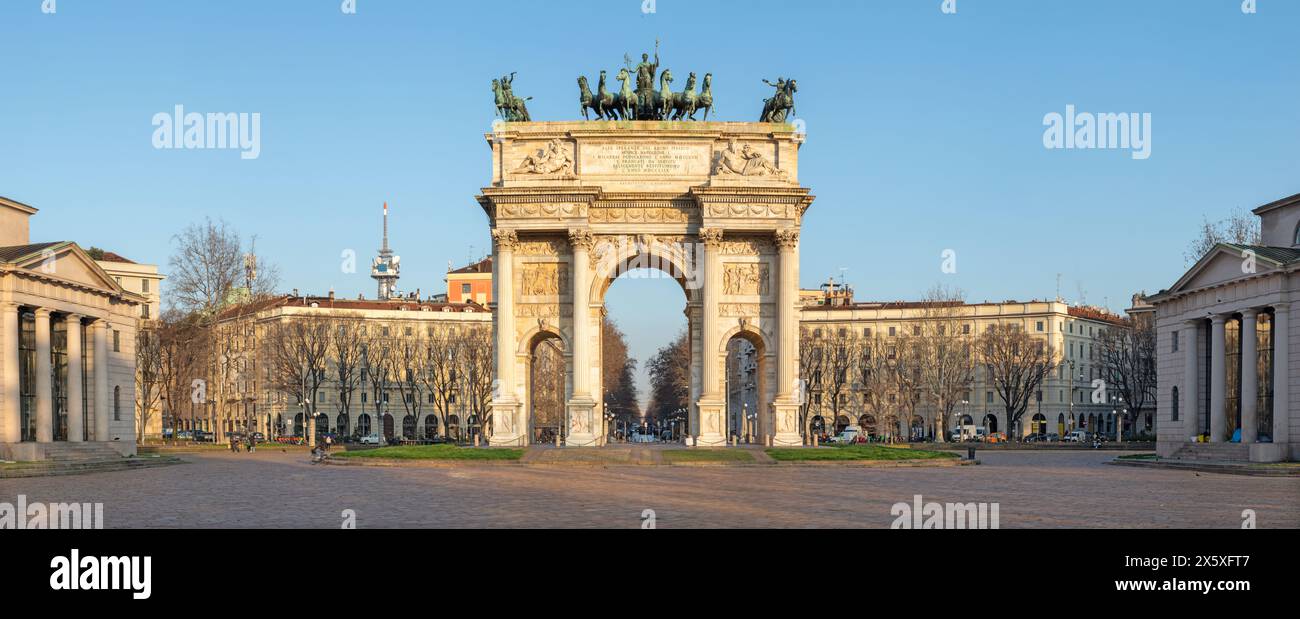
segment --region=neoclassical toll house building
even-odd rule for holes
[[[1300,281],[1295,272],[1300,265],[1300,193],[1254,209],[1262,223],[1262,246],[1218,244],[1169,289],[1149,299],[1157,310],[1159,410],[1158,451],[1162,457],[1268,462],[1300,459],[1300,324],[1296,318]]]
[[[110,456],[135,454],[134,411],[135,337],[142,296],[126,291],[75,243],[69,241],[38,243],[30,242],[28,220],[38,209],[0,196],[0,458],[11,460],[40,460],[73,450]]]

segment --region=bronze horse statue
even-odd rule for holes
[[[588,81],[585,76],[579,76],[578,81],[580,92],[580,105],[584,119],[590,120],[588,112],[590,111],[595,113],[597,120],[617,120],[617,109],[614,104],[615,98],[607,89],[606,78],[606,71],[601,70],[597,94],[593,95],[590,90]]]

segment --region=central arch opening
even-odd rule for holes
[[[590,299],[600,308],[600,343],[597,361],[600,377],[596,388],[605,426],[605,443],[677,441],[690,433],[693,404],[698,397],[700,378],[693,369],[699,338],[690,336],[699,329],[699,299],[690,266],[693,246],[640,236],[602,245],[596,252],[602,261],[595,271]]]

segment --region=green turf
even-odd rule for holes
[[[368,458],[418,460],[472,460],[495,461],[518,461],[525,451],[521,449],[489,448],[469,448],[450,445],[423,445],[421,446],[400,446],[354,451],[338,451],[330,453],[332,458]]]
[[[951,459],[960,457],[957,453],[888,447],[879,445],[850,445],[839,447],[805,448],[779,448],[769,449],[765,452],[775,460],[781,462],[816,461],[889,461],[939,459]]]

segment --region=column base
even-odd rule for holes
[[[489,441],[489,447],[521,447],[527,445],[527,438],[524,434],[523,427],[519,422],[518,415],[521,406],[516,400],[495,400],[491,405],[493,413],[493,433]]]
[[[700,432],[695,438],[694,445],[700,447],[710,447],[727,446],[728,442],[726,432],[725,414],[726,402],[720,399],[704,397],[697,401],[697,407],[700,425]]]
[[[802,446],[803,439],[798,426],[798,414],[799,404],[788,401],[784,402],[779,401],[773,405],[775,432],[772,441],[775,446],[784,447],[795,447]]]
[[[594,447],[600,444],[599,430],[600,426],[595,418],[595,400],[588,396],[575,396],[566,403],[566,410],[569,432],[565,439],[565,447]]]

